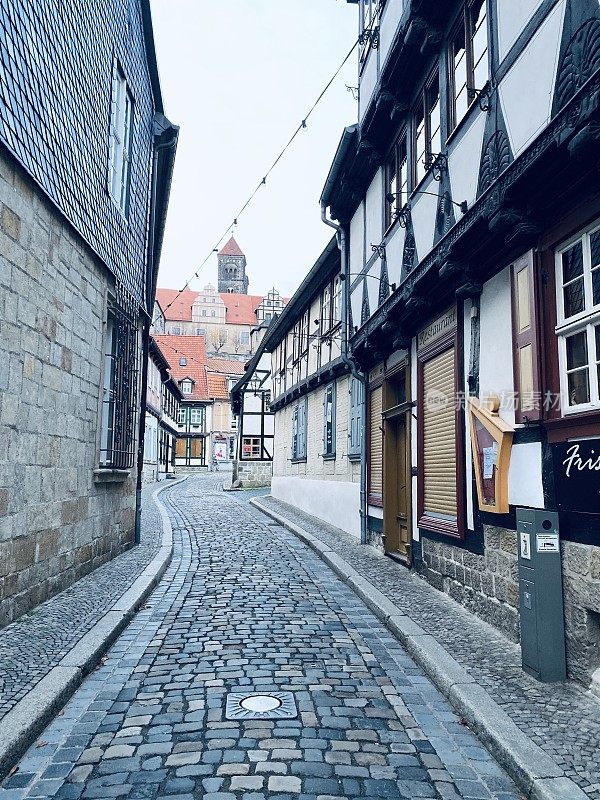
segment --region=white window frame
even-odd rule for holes
[[[199,407],[190,409],[190,426],[198,427],[203,425],[203,408]]]
[[[115,64],[113,79],[110,128],[109,169],[108,180],[109,192],[115,203],[124,215],[128,215],[131,169],[131,154],[134,107],[133,97],[130,91],[123,73],[119,65]]]
[[[191,380],[183,380],[181,383],[181,390],[184,395],[188,395],[192,394],[193,390],[193,384]]]
[[[557,323],[555,330],[557,336],[561,399],[561,408],[564,416],[600,408],[600,390],[597,366],[595,334],[595,327],[600,324],[600,304],[593,305],[592,269],[590,237],[593,233],[600,232],[600,223],[596,222],[567,241],[556,250],[555,256]],[[586,332],[588,359],[589,402],[570,405],[568,391],[566,338],[582,331]],[[564,305],[562,254],[579,242],[582,242],[583,256],[584,310],[566,319]]]

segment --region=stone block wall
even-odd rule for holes
[[[421,537],[422,561],[416,561],[415,566],[433,586],[447,594],[477,616],[499,629],[513,641],[519,642],[519,617],[518,610],[519,600],[516,532],[485,525],[484,530],[485,551],[481,556],[447,542]]]
[[[234,466],[234,481],[239,479],[239,485],[243,488],[248,488],[269,487],[271,484],[272,472],[272,462],[258,461],[245,461],[243,462],[236,462]]]
[[[470,611],[500,630],[513,641],[520,642],[518,567],[516,531],[484,525],[485,550],[483,555],[478,555],[448,543],[421,537],[422,560],[416,561],[415,567],[433,586],[449,595]],[[588,686],[596,669],[600,668],[600,548],[562,540],[563,589],[568,676]]]
[[[11,157],[0,153],[0,625],[6,624],[130,546],[134,539],[135,473],[116,483],[95,483],[94,469],[98,466],[103,343],[107,291],[112,282],[110,275]]]

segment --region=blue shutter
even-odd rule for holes
[[[348,451],[349,455],[360,455],[361,451],[362,429],[362,404],[363,386],[362,382],[353,377],[351,381],[350,396],[350,412],[349,449]]]
[[[306,458],[307,454],[307,402],[308,398],[306,396],[298,405],[299,416],[298,423],[298,442],[299,440],[298,455],[299,458]]]

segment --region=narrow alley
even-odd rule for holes
[[[299,540],[235,494],[224,494],[220,475],[204,475],[166,489],[159,498],[169,512],[174,534],[174,557],[160,584],[103,660],[3,782],[1,800],[28,798],[155,798],[221,800],[367,798],[489,798],[515,800],[520,796],[509,778],[453,712],[450,706],[398,643],[348,587]]]

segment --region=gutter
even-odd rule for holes
[[[338,246],[341,254],[341,269],[340,278],[342,282],[341,335],[341,359],[351,372],[352,376],[362,384],[362,410],[361,455],[360,486],[360,539],[362,545],[367,543],[367,458],[366,415],[366,392],[367,384],[366,375],[359,370],[354,361],[348,356],[348,330],[349,288],[349,264],[346,229],[334,222],[327,217],[325,200],[321,199],[321,217],[323,222],[336,230]]]

